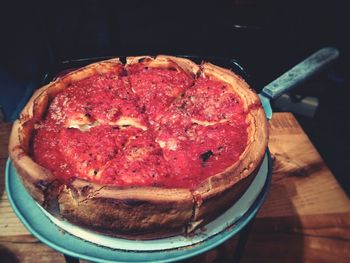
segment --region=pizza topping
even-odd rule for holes
[[[191,118],[191,122],[194,123],[204,126],[208,126],[215,125],[215,124],[228,122],[230,120],[225,119],[214,122],[204,121],[193,118]]]
[[[48,169],[53,172],[53,174],[59,178],[64,179],[70,178],[75,171],[65,162],[65,160],[59,151],[60,146],[58,138],[62,128],[51,123],[47,123],[44,125],[39,125],[36,131],[33,143],[33,156],[37,163]]]
[[[195,124],[184,127],[180,125],[176,125],[162,129],[158,133],[157,140],[162,142],[162,147],[164,158],[169,163],[173,176],[169,178],[176,178],[176,180],[171,179],[166,182],[169,187],[187,187],[192,188],[205,179],[212,175],[225,170],[238,160],[245,148],[247,141],[246,123],[242,123],[238,126],[232,123],[227,123],[223,124],[218,124],[210,126],[203,126]],[[173,150],[174,145],[176,145],[176,150]]]
[[[216,123],[222,123],[228,121],[241,121],[240,118],[245,116],[241,100],[237,95],[233,93],[232,88],[230,88],[228,84],[218,81],[200,77],[191,88],[187,89],[183,97],[176,102],[176,106],[191,115],[193,121],[201,125],[212,125]]]
[[[171,188],[194,188],[208,177],[221,172],[233,165],[244,151],[248,141],[246,115],[240,98],[227,83],[202,77],[195,80],[190,75],[176,68],[157,68],[147,67],[145,61],[127,67],[128,74],[119,68],[108,74],[96,75],[74,82],[57,95],[50,104],[46,118],[36,126],[33,156],[38,163],[52,171],[57,177],[65,180],[73,176],[107,185],[126,186],[159,186]]]
[[[128,138],[128,142],[126,143],[122,153],[118,155],[105,166],[101,176],[101,182],[107,184],[116,184],[120,186],[131,185],[135,186],[150,185],[157,185],[162,184],[163,179],[169,176],[168,167],[162,155],[162,152],[160,148],[156,143],[151,133],[145,132],[140,130]]]
[[[93,122],[86,121],[82,121],[80,122],[73,119],[69,121],[67,125],[68,128],[75,128],[80,130],[81,131],[87,131],[96,126],[100,125],[101,124],[97,121]]]
[[[138,128],[144,130],[144,131],[148,129],[147,128],[146,124],[143,124],[146,122],[140,122],[138,119],[124,116],[122,116],[117,120],[119,121],[114,122],[110,122],[107,124],[111,125],[115,125],[123,127],[128,127],[130,126]]]
[[[201,165],[204,166],[205,166],[205,164],[212,155],[213,157],[213,153],[214,154],[212,150],[209,150],[205,152],[201,154],[200,154],[199,158],[201,159]]]
[[[140,67],[139,63],[128,68],[131,85],[132,90],[140,97],[140,102],[145,108],[150,120],[157,120],[160,113],[166,110],[166,109],[176,98],[182,94],[185,89],[192,85],[193,79],[184,72],[168,69],[164,69],[144,67]]]
[[[57,124],[67,127],[75,127],[87,124],[90,125],[96,121],[101,124],[108,124],[112,125],[117,123],[122,118],[128,117],[134,119],[141,125],[146,126],[146,117],[142,114],[137,102],[138,98],[131,90],[127,78],[111,74],[105,75],[96,75],[74,83],[56,96],[50,106],[47,117]]]
[[[98,179],[96,176],[101,167],[108,161],[112,159],[122,148],[127,139],[125,135],[119,130],[113,129],[113,127],[106,125],[101,125],[91,128],[88,132],[83,132],[77,129],[62,129],[59,140],[61,146],[60,151],[66,162],[73,168],[74,168],[78,177],[87,179],[90,178],[94,180]]]

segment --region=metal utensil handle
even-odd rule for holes
[[[336,48],[332,47],[326,47],[319,50],[303,61],[298,64],[275,80],[273,81],[263,88],[262,92],[272,99],[276,98],[309,78],[319,72],[327,66],[336,59],[338,58],[339,52]]]

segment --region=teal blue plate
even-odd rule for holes
[[[267,152],[267,172],[265,182],[260,192],[255,200],[242,216],[229,227],[217,234],[210,236],[203,241],[194,245],[177,248],[173,248],[156,251],[134,251],[118,249],[113,249],[109,247],[98,245],[82,239],[68,233],[53,223],[43,212],[37,204],[26,191],[19,178],[15,169],[10,160],[7,160],[5,181],[6,187],[6,192],[10,203],[17,216],[25,226],[34,236],[47,245],[56,250],[64,254],[89,261],[98,262],[171,262],[188,258],[205,252],[221,244],[238,233],[254,218],[266,197],[271,180],[272,175],[271,160],[269,152]]]

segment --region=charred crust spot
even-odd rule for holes
[[[72,185],[74,181],[76,178],[77,177],[73,176],[67,180],[66,183],[66,184],[68,188],[72,188]]]
[[[91,187],[90,185],[85,185],[85,186],[81,188],[81,194],[85,196],[89,194]]]
[[[201,154],[200,155],[199,157],[201,161],[201,165],[204,166],[205,164],[212,155],[214,154],[212,150],[209,150]]]
[[[124,68],[123,68],[120,73],[120,77],[124,77],[128,76],[128,71]]]
[[[145,113],[146,112],[146,108],[145,105],[143,105],[140,110],[141,113]]]
[[[139,206],[148,204],[149,202],[142,200],[129,199],[127,200],[122,201],[127,205],[130,206]]]
[[[138,63],[140,63],[147,62],[151,60],[149,57],[143,57],[138,59]],[[150,57],[153,58],[155,57]]]
[[[35,186],[39,189],[43,191],[47,191],[46,190],[50,184],[50,182],[42,180],[40,180],[34,184],[36,185]]]
[[[183,101],[182,103],[178,108],[182,110],[184,110],[185,109],[187,105],[187,101]]]

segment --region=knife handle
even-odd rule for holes
[[[289,70],[263,88],[262,92],[271,99],[274,99],[310,78],[312,76],[326,68],[328,65],[339,57],[339,52],[337,48],[331,47],[325,47],[312,54],[312,55]]]

